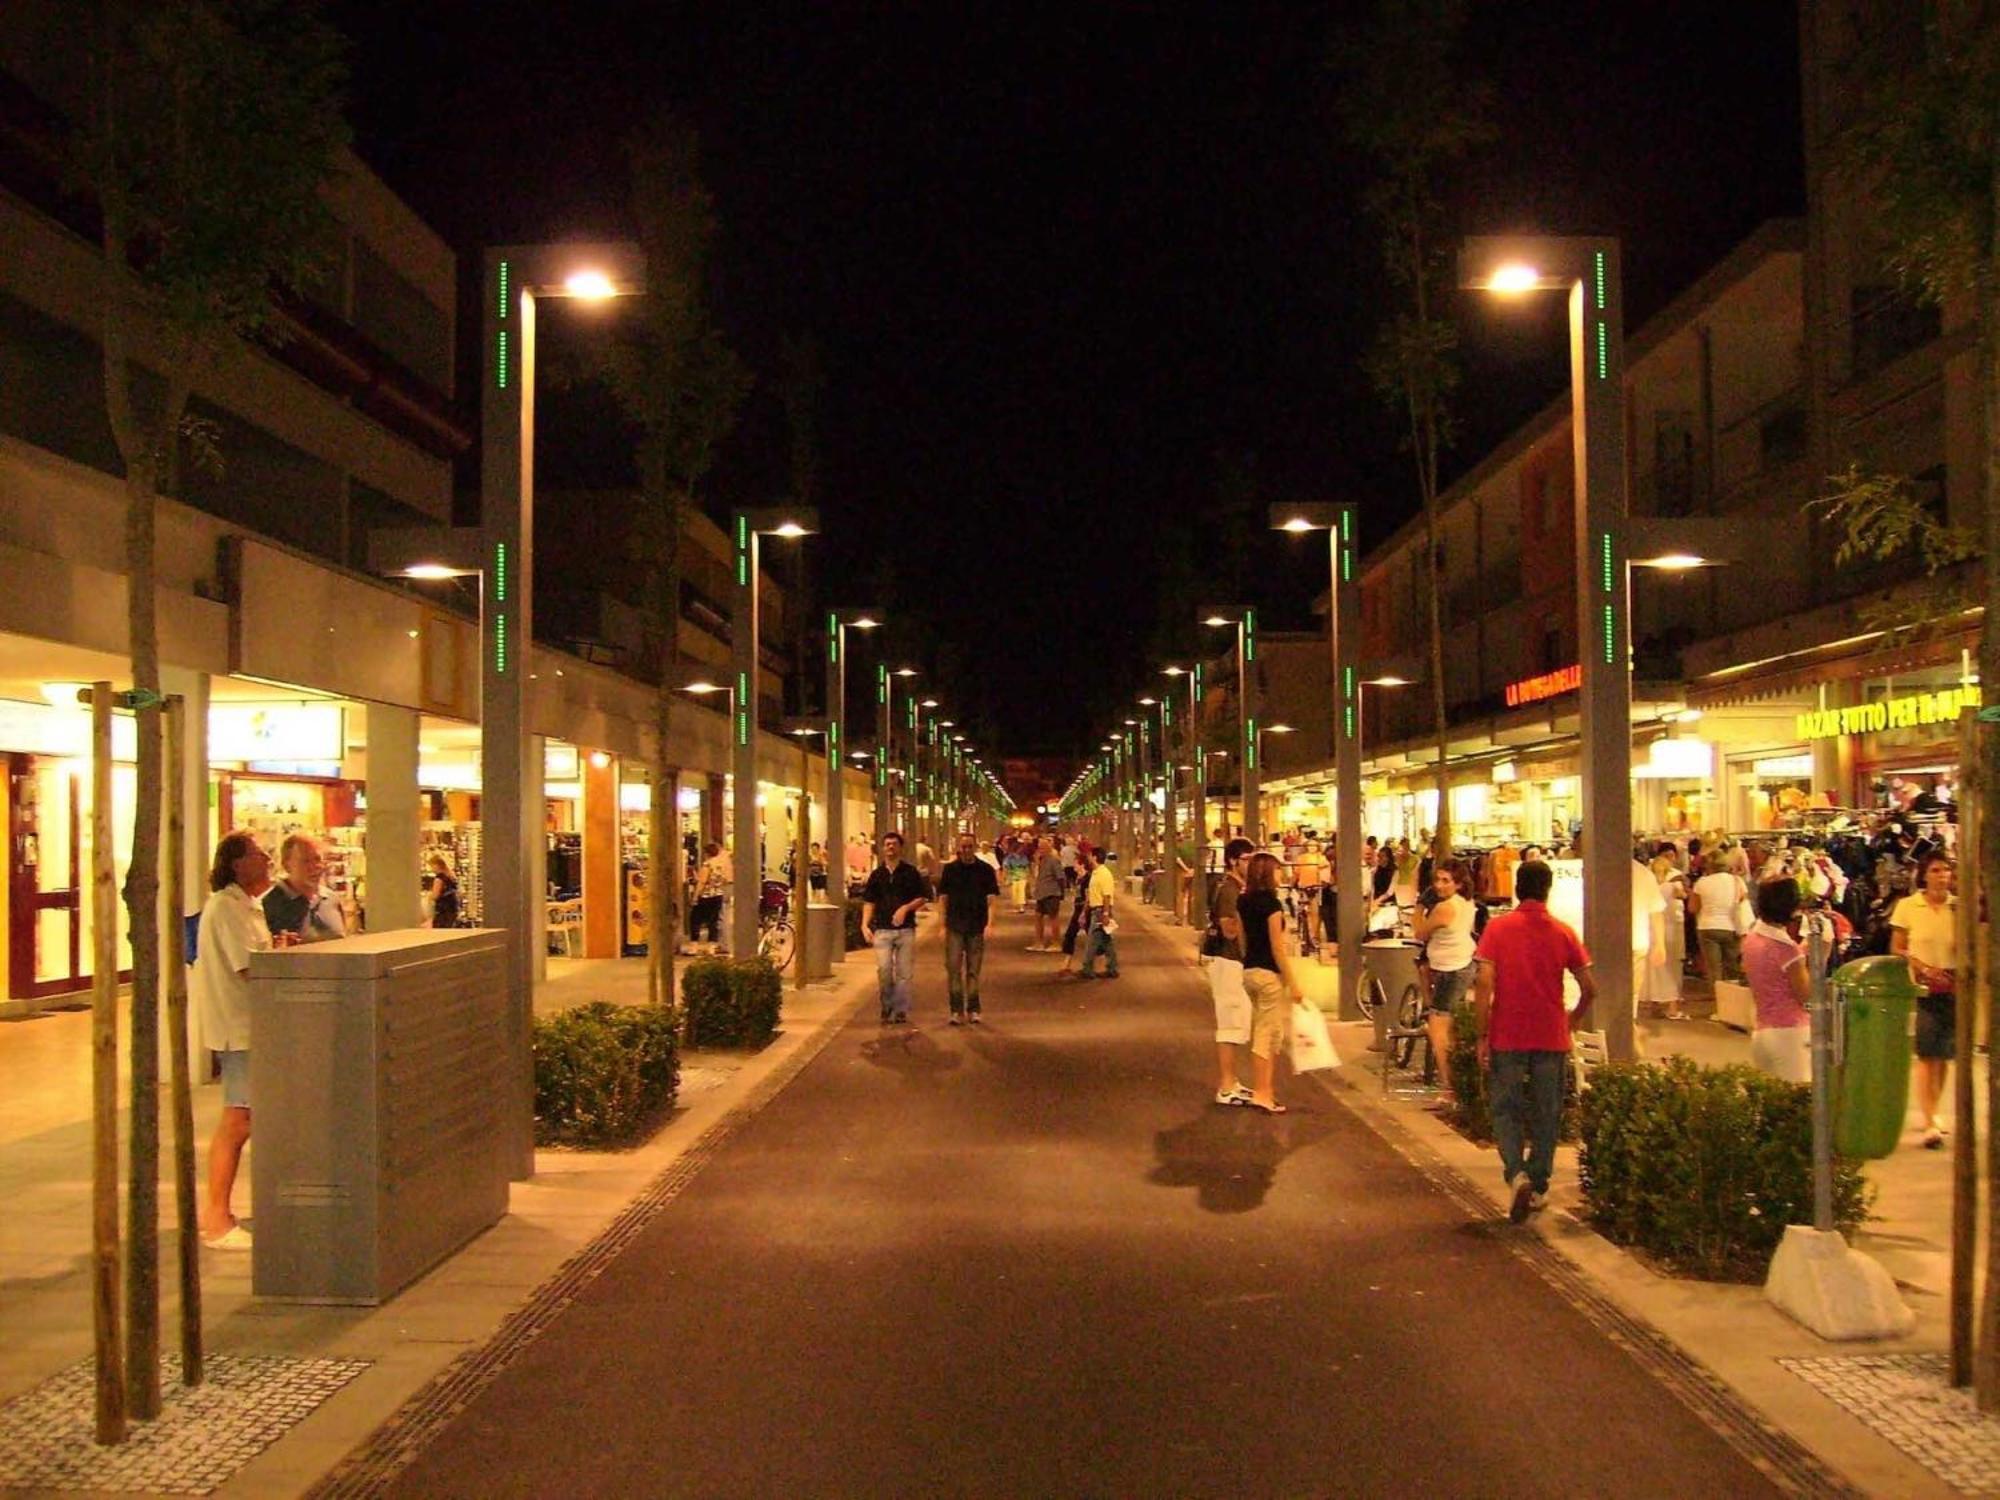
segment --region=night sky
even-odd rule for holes
[[[987,6],[829,3],[349,3],[330,9],[353,44],[350,114],[362,155],[467,259],[482,244],[625,234],[622,132],[661,100],[697,126],[723,232],[715,257],[717,310],[733,345],[762,379],[707,497],[714,510],[787,492],[786,447],[775,395],[779,340],[809,333],[824,349],[821,506],[828,534],[807,544],[819,600],[882,593],[914,636],[899,648],[953,670],[942,694],[999,754],[1083,752],[1147,675],[1168,540],[1184,517],[1204,558],[1218,540],[1200,520],[1225,482],[1257,498],[1359,500],[1371,542],[1387,536],[1416,505],[1407,454],[1358,368],[1386,296],[1373,233],[1357,214],[1363,170],[1341,141],[1330,50],[1368,6],[1291,4]],[[1624,238],[1629,324],[1634,328],[1764,219],[1802,212],[1795,7],[1783,0],[1686,0],[1646,7],[1587,0],[1492,0],[1477,7],[1469,52],[1496,91],[1499,134],[1453,195],[1460,229],[1614,233]],[[1563,386],[1560,298],[1528,313],[1466,300],[1458,312],[1469,363],[1454,467],[1463,468]],[[541,484],[616,482],[627,454],[579,399],[550,405]],[[1258,534],[1250,592],[1271,627],[1303,626],[1323,553]]]

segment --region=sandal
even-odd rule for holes
[[[1253,1097],[1247,1101],[1250,1106],[1267,1115],[1280,1115],[1288,1112],[1286,1105],[1277,1102],[1265,1103],[1258,1101]]]

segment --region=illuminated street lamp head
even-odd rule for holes
[[[1708,559],[1698,555],[1678,552],[1664,554],[1649,558],[1632,558],[1633,566],[1649,568],[1661,571],[1686,571],[1708,566]]]
[[[1219,615],[1211,615],[1202,620],[1204,624],[1211,627],[1221,627],[1229,625],[1233,622]]]
[[[937,699],[931,698],[926,698],[920,701],[920,707],[927,709],[937,709],[940,705]]]
[[[786,521],[773,529],[773,534],[788,538],[796,538],[807,534],[805,528],[793,521]]]
[[[1173,677],[1188,675],[1188,668],[1177,665],[1170,665],[1162,669],[1164,674]]]
[[[683,690],[690,693],[700,695],[712,694],[729,690],[723,685],[705,680],[698,680],[685,685]]]
[[[892,675],[902,678],[910,678],[918,675],[917,670],[911,667],[907,666],[895,669]]]
[[[465,575],[466,570],[442,563],[425,562],[410,565],[402,570],[404,576],[411,579],[428,581],[448,579]]]
[[[1280,735],[1295,732],[1294,726],[1282,723],[1275,723],[1264,727],[1261,733]]]
[[[1300,516],[1292,516],[1283,522],[1279,529],[1295,534],[1301,534],[1315,529],[1310,522]]]
[[[748,529],[762,535],[772,535],[787,538],[795,538],[818,533],[820,526],[817,510],[792,506],[755,508],[747,509],[738,513]]]
[[[1394,688],[1412,685],[1411,680],[1394,675],[1385,675],[1375,678],[1362,680],[1365,685]]]
[[[1523,262],[1509,262],[1495,268],[1488,276],[1485,289],[1500,295],[1520,295],[1536,289],[1540,283],[1540,276],[1534,267]]]
[[[1143,706],[1151,707],[1156,705],[1158,701],[1156,698],[1149,696],[1142,696],[1137,701]]]
[[[600,270],[592,269],[580,269],[567,276],[564,283],[564,291],[571,297],[588,301],[607,300],[617,295],[617,290],[610,277]]]

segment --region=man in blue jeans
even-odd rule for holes
[[[951,1026],[981,1023],[980,977],[986,934],[992,905],[999,897],[999,885],[992,867],[979,857],[978,840],[969,831],[958,834],[956,857],[945,864],[937,881],[943,922]]]
[[[1588,954],[1573,930],[1549,913],[1546,904],[1554,873],[1540,860],[1522,863],[1515,877],[1516,909],[1489,922],[1475,953],[1474,1005],[1479,1019],[1479,1062],[1488,1073],[1492,1118],[1505,1181],[1514,1189],[1508,1217],[1517,1225],[1545,1206],[1561,1119],[1564,1076],[1570,1053],[1570,1035],[1588,1016],[1596,993]],[[1574,1014],[1565,1011],[1563,975],[1574,974],[1582,996]]]
[[[1088,927],[1079,977],[1089,979],[1098,977],[1094,966],[1100,953],[1105,957],[1107,966],[1103,977],[1111,980],[1120,976],[1113,915],[1116,880],[1101,851],[1091,848],[1082,852],[1082,868],[1086,874],[1085,919]]]
[[[913,974],[917,913],[930,899],[930,886],[915,866],[902,860],[903,842],[900,833],[888,832],[881,839],[882,862],[872,872],[864,888],[861,932],[876,954],[882,1025],[900,1025],[908,1022]]]

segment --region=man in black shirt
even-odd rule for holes
[[[877,965],[882,1025],[907,1024],[913,975],[916,914],[931,899],[930,887],[915,867],[902,860],[903,841],[899,832],[884,833],[881,842],[882,862],[871,873],[863,891],[862,934],[874,949]]]
[[[943,867],[939,882],[945,932],[945,951],[952,1025],[957,1026],[968,1017],[973,1024],[981,1021],[979,981],[991,902],[999,896],[998,882],[992,866],[978,857],[978,842],[972,833],[960,833],[957,842],[957,857]]]

